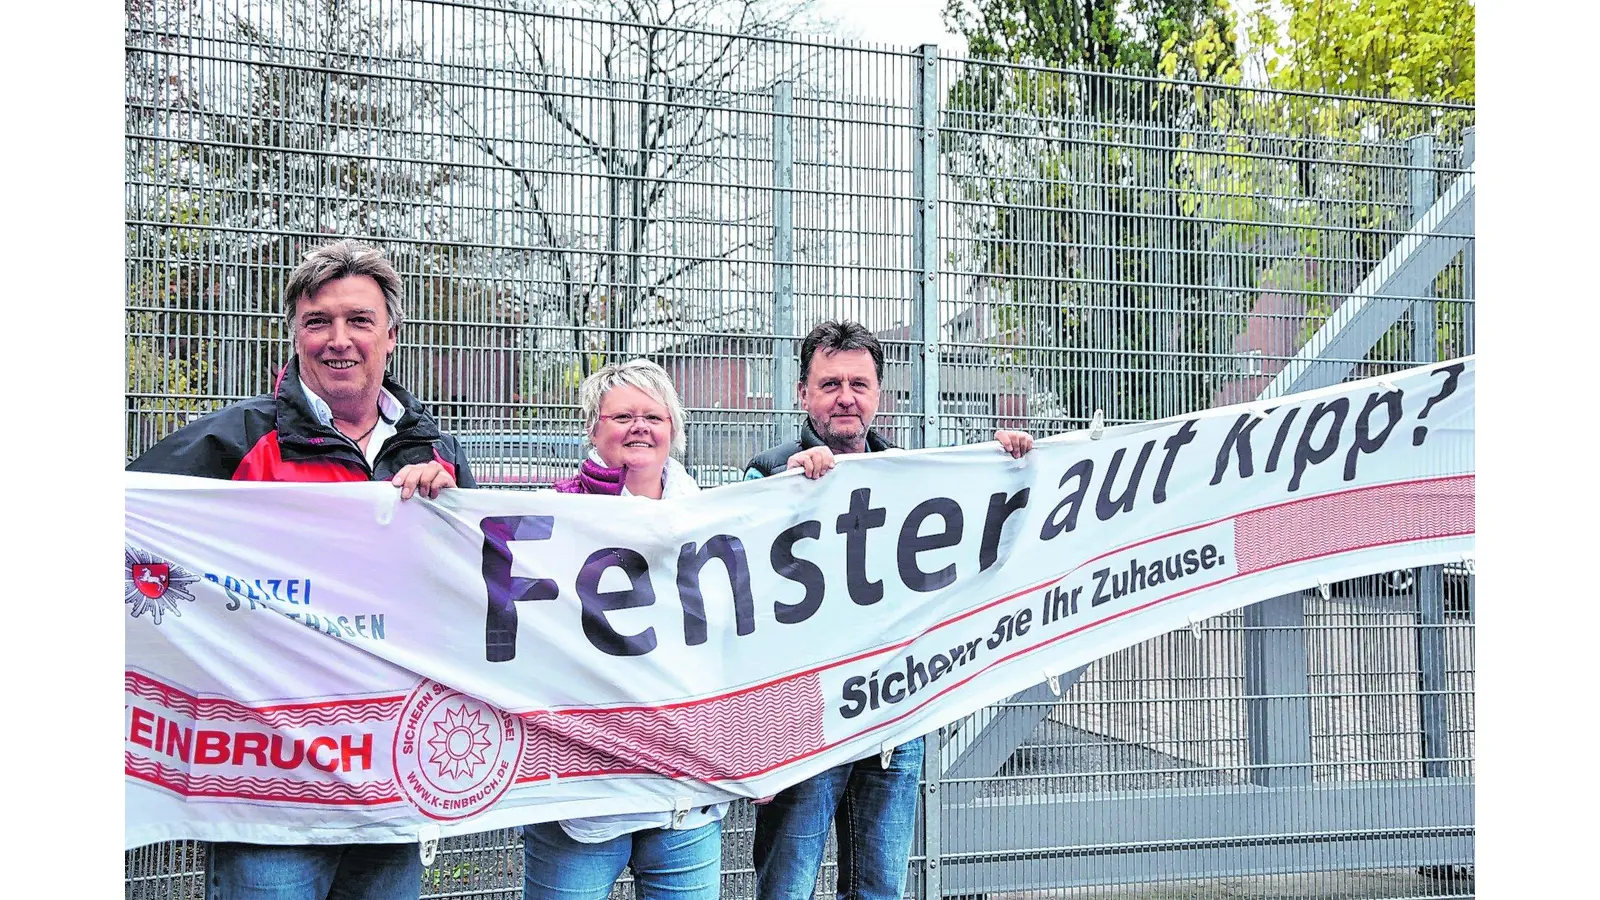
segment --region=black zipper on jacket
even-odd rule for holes
[[[332,425],[320,422],[312,413],[302,394],[285,396],[276,391],[273,396],[278,413],[286,406],[292,415],[284,421],[275,412],[274,423],[278,430],[280,448],[291,447],[302,457],[333,456],[345,462],[347,450],[353,450],[355,459],[369,481],[376,479],[377,463],[394,453],[413,446],[432,446],[444,433],[418,412],[420,406],[402,387],[386,378],[384,386],[399,401],[402,408],[400,417],[393,423],[396,432],[380,450],[374,462],[369,462],[358,444]],[[299,367],[292,359],[283,377],[294,376],[299,387]],[[409,428],[403,428],[409,416],[412,422]],[[330,441],[329,434],[337,436],[338,441]]]
[[[308,438],[299,437],[292,439],[291,443],[303,445],[302,449],[309,449],[316,455],[333,455],[343,460],[348,458],[346,450],[354,450],[354,461],[358,462],[369,481],[376,480],[377,462],[381,462],[385,457],[414,446],[433,446],[433,439],[398,432],[388,439],[377,455],[375,462],[369,462],[357,443],[336,429],[331,429],[339,435],[340,443],[311,444]]]

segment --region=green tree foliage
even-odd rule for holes
[[[1082,419],[1099,406],[1114,420],[1147,419],[1210,404],[1212,392],[1261,358],[1235,358],[1236,340],[1269,304],[1279,317],[1301,317],[1301,343],[1395,242],[1411,222],[1408,137],[1433,133],[1445,153],[1435,163],[1452,167],[1471,108],[1381,103],[1320,92],[1368,87],[1416,96],[1470,97],[1470,49],[1450,45],[1471,22],[1452,0],[1365,3],[1290,0],[1276,13],[1259,5],[1242,18],[1225,2],[950,0],[945,22],[968,37],[969,56],[1017,64],[966,67],[947,93],[945,161],[962,198],[963,240],[952,261],[1003,303],[1008,317],[1069,414]],[[1373,351],[1373,360],[1408,360],[1411,344],[1404,322]],[[1460,314],[1445,308],[1440,318],[1441,354],[1461,345]],[[1460,295],[1460,264],[1440,276],[1439,296]],[[1423,22],[1419,33],[1398,39],[1373,33]],[[1329,14],[1359,6],[1363,15],[1329,28]],[[1274,92],[1248,86],[1248,72],[1269,73]],[[1344,74],[1319,82],[1307,73],[1337,63]]]
[[[1320,198],[1390,194],[1380,182],[1395,175],[1367,165],[1340,165],[1344,160],[1326,157],[1325,149],[1378,143],[1370,138],[1375,130],[1391,141],[1417,135],[1436,135],[1446,147],[1459,147],[1475,115],[1469,105],[1475,98],[1475,6],[1470,0],[1269,0],[1249,11],[1242,26],[1250,56],[1273,87],[1327,95],[1294,100],[1295,112],[1273,123],[1280,129],[1301,128],[1309,137],[1299,148],[1298,175],[1306,190]],[[1410,225],[1410,208],[1368,203],[1342,206],[1349,224],[1361,230],[1350,238],[1358,258],[1374,262],[1393,244],[1393,233]],[[1436,355],[1442,359],[1465,353],[1468,309],[1464,303],[1447,301],[1436,304]],[[1373,363],[1412,361],[1415,342],[1409,317],[1392,328],[1368,354]],[[1306,306],[1309,316],[1303,333],[1308,338],[1328,315],[1339,294],[1313,282]],[[1435,297],[1461,297],[1466,287],[1466,265],[1460,259],[1442,271],[1432,287]],[[1372,105],[1344,99],[1343,94],[1463,105],[1401,105],[1384,107],[1381,123],[1374,120]],[[1459,156],[1447,155],[1434,163],[1459,168]],[[1455,174],[1442,172],[1436,179],[1441,189]],[[1393,163],[1409,164],[1409,154],[1391,157]]]
[[[1274,86],[1320,92],[1472,103],[1475,95],[1475,8],[1471,0],[1271,0],[1277,14],[1268,6],[1258,7],[1249,17],[1247,34]]]
[[[1125,74],[1177,76],[1205,80],[1229,79],[1237,72],[1233,15],[1227,0],[947,0],[944,12],[945,23],[967,39],[969,57],[1054,66],[1086,67]]]
[[[1002,298],[1021,345],[1041,348],[1034,361],[1046,391],[1056,395],[1069,417],[1082,419],[1102,407],[1112,421],[1149,420],[1206,404],[1205,374],[1196,364],[1211,341],[1208,318],[1186,315],[1209,304],[1207,257],[1185,249],[1204,245],[1206,224],[1181,210],[1178,186],[1193,173],[1183,143],[1210,115],[1204,91],[1148,75],[1237,82],[1239,70],[1230,8],[1225,0],[951,0],[945,22],[968,37],[969,56],[1018,66],[966,66],[947,96],[946,163],[961,194],[964,229],[978,238],[964,243],[954,262]],[[1000,363],[1023,361],[1017,352]]]

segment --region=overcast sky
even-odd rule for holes
[[[887,44],[905,48],[931,42],[939,44],[941,55],[965,55],[965,41],[957,35],[946,32],[939,18],[944,0],[816,0],[819,14],[839,21],[841,35],[865,42]]]

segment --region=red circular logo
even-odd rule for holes
[[[514,716],[437,682],[425,681],[412,691],[400,713],[393,755],[397,783],[408,800],[427,817],[443,821],[463,820],[491,806],[513,784],[524,742],[522,723]]]

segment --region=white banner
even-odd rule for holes
[[[276,843],[398,841],[559,819],[770,795],[822,770],[934,730],[1030,686],[1137,642],[1267,598],[1360,574],[1464,559],[1474,537],[1474,362],[1471,358],[1260,404],[1041,440],[1019,461],[992,445],[850,456],[817,482],[790,473],[668,501],[466,489],[400,503],[392,485],[245,483],[129,473],[126,494],[126,845],[182,838]]]

